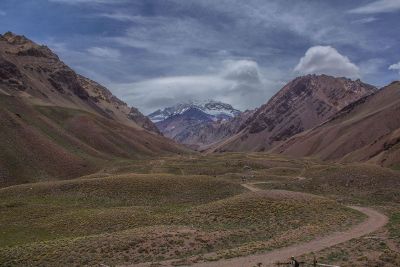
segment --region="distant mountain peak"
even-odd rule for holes
[[[210,116],[210,119],[215,120],[230,118],[235,117],[242,112],[232,107],[232,105],[218,101],[212,100],[191,100],[184,102],[175,104],[175,105],[158,110],[148,115],[149,118],[154,122],[158,122],[163,121],[169,118],[169,117],[184,113],[185,112],[190,109],[195,108],[201,111]]]

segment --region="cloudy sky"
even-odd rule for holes
[[[363,80],[380,87],[400,78],[400,0],[176,0],[0,0],[0,28],[2,32],[10,31],[25,35],[37,42],[48,46],[76,71],[105,85],[115,94],[128,103],[139,108],[144,113],[182,101],[212,99],[227,102],[242,110],[256,107],[264,103],[287,82],[297,76],[312,73],[323,73]]]

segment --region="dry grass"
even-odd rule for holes
[[[0,223],[2,230],[0,234],[0,245],[12,245],[57,238],[118,231],[136,227],[168,223],[166,220],[179,214],[189,207],[229,197],[242,192],[243,188],[236,184],[208,177],[192,176],[152,175],[135,175],[131,174],[104,178],[64,181],[15,186],[9,188],[1,189],[0,206]]]
[[[301,161],[265,154],[249,154],[233,153],[207,156],[195,155],[188,157],[180,156],[124,161],[104,166],[103,171],[74,180],[45,182],[8,187],[0,190],[0,265],[51,265],[119,264],[185,258],[195,260],[199,257],[208,259],[243,255],[286,245],[349,226],[362,218],[359,214],[328,199],[298,194],[274,194],[270,195],[249,193],[240,185],[242,176],[254,176],[253,180],[285,179],[291,182],[303,167]]]
[[[259,185],[265,188],[272,188],[287,189],[295,191],[301,191],[330,197],[346,203],[370,205],[381,205],[387,203],[398,203],[400,200],[400,173],[389,169],[380,167],[373,165],[362,164],[344,165],[337,164],[327,165],[318,165],[307,168],[303,176],[308,179],[300,180],[294,180],[290,182],[285,181],[272,184]]]

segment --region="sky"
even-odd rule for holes
[[[309,74],[324,74],[361,80],[380,87],[400,78],[400,0],[172,0],[0,0],[0,32],[10,31],[24,35],[38,43],[47,45],[67,64],[77,72],[105,85],[118,97],[147,114],[157,109],[185,101],[211,99],[226,102],[241,110],[256,108],[264,103],[284,85],[297,76]]]

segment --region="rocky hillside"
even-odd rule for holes
[[[106,88],[98,83],[80,75],[78,75],[78,80],[80,85],[88,92],[91,99],[103,110],[113,119],[121,122],[130,126],[134,123],[139,126],[147,130],[160,134],[159,130],[149,118],[140,113],[138,109],[134,107],[129,107],[127,104],[116,97]]]
[[[326,160],[336,160],[350,162],[366,161],[396,168],[400,168],[400,82],[395,82],[380,90],[374,94],[363,98],[346,107],[327,122],[301,134],[295,136],[274,149],[273,152],[297,156],[314,156]]]
[[[211,116],[196,108],[191,108],[180,114],[174,115],[162,121],[156,123],[157,126],[164,135],[165,136],[175,140],[179,143],[187,145],[196,150],[204,150],[213,144],[226,138],[231,136],[237,132],[240,126],[252,113],[252,111],[247,111],[239,114],[234,117],[225,117],[217,119],[213,116]]]
[[[346,106],[376,91],[375,87],[364,83],[359,80],[355,81],[344,78],[337,78],[325,75],[308,75],[295,79],[282,88],[278,93],[256,111],[246,122],[242,124],[237,134],[221,142],[212,149],[214,151],[266,151],[286,140],[292,136],[311,128],[323,122],[340,110]]]
[[[0,186],[37,180],[74,177],[94,171],[107,161],[123,158],[138,158],[149,155],[180,152],[185,151],[173,142],[161,136],[154,124],[136,109],[129,106],[111,94],[109,90],[93,81],[79,75],[61,61],[49,48],[37,44],[24,37],[9,32],[0,36],[0,116],[1,124],[0,139]]]
[[[157,128],[143,115],[138,113],[138,111],[127,106],[127,104],[113,96],[111,92],[106,88],[91,80],[77,74],[60,60],[48,47],[37,44],[23,36],[16,35],[8,31],[5,35],[0,35],[0,70],[2,90],[5,93],[16,96],[23,97],[28,101],[38,104],[52,105],[83,110],[109,118],[116,120],[131,127],[142,128],[152,131],[157,132]]]

